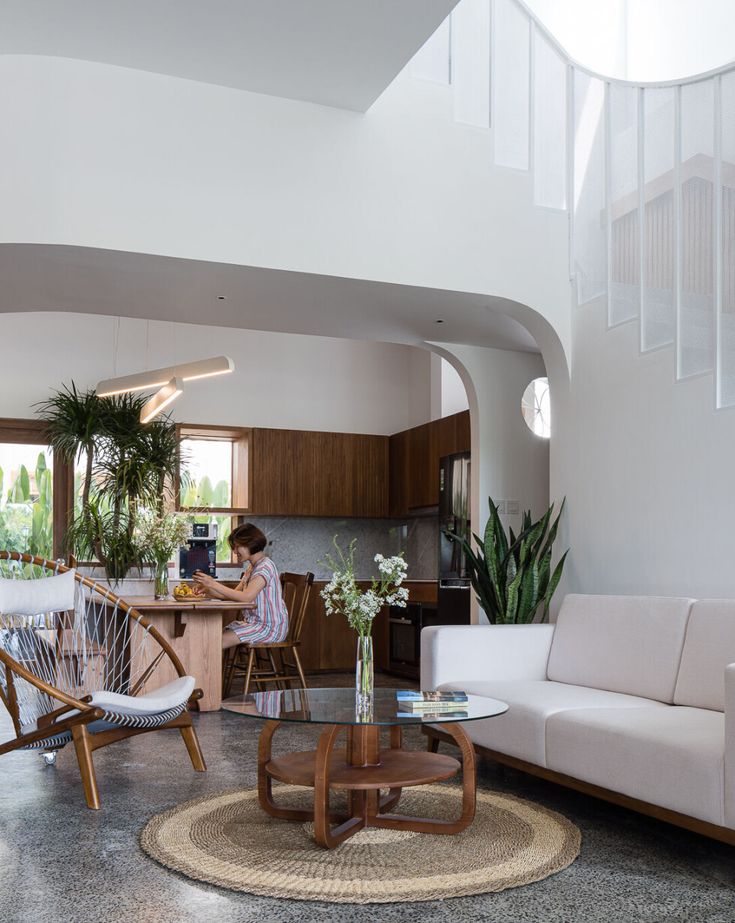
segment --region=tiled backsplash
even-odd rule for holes
[[[378,552],[388,556],[404,551],[408,566],[408,580],[433,580],[437,578],[438,556],[438,521],[436,517],[427,517],[407,519],[347,519],[296,517],[253,517],[250,521],[263,530],[269,541],[268,552],[280,571],[302,572],[313,571],[317,579],[325,579],[332,575],[324,557],[333,549],[332,540],[336,534],[342,548],[346,548],[353,538],[357,539],[355,562],[357,578],[368,579],[378,574],[373,556]],[[217,573],[226,578],[225,569],[219,568]]]

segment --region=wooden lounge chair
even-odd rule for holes
[[[132,736],[156,730],[177,729],[181,734],[196,772],[207,770],[186,704],[202,696],[170,645],[144,617],[105,587],[60,564],[9,551],[0,551],[0,698],[10,713],[16,737],[0,746],[0,754],[15,750],[41,750],[48,764],[55,762],[56,752],[70,742],[75,747],[88,807],[98,809],[100,802],[92,758],[93,750]]]

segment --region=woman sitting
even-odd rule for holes
[[[200,571],[195,572],[193,578],[196,583],[204,588],[210,597],[241,602],[244,608],[243,619],[229,623],[223,634],[223,650],[245,643],[275,643],[285,640],[288,630],[288,613],[283,599],[278,571],[272,560],[264,553],[267,543],[266,535],[253,524],[246,523],[233,530],[227,539],[239,562],[244,563],[246,568],[237,587],[233,589],[225,586],[210,576]]]

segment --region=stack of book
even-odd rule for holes
[[[396,693],[400,717],[420,716],[425,720],[429,718],[467,718],[468,696],[464,691],[428,692],[409,690],[400,690]]]

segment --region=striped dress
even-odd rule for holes
[[[282,596],[281,585],[277,568],[270,558],[264,557],[255,566],[241,581],[237,589],[243,590],[254,577],[260,576],[266,581],[266,585],[255,598],[256,610],[245,613],[245,620],[231,622],[227,627],[236,634],[241,643],[276,643],[285,640],[288,632],[288,612]]]

